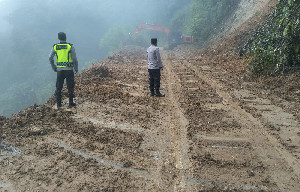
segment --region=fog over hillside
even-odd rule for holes
[[[145,22],[168,26],[172,15],[178,10],[189,6],[190,0],[186,1],[172,0],[160,0],[155,2],[148,0],[124,0],[120,1],[114,0],[98,0],[100,1],[88,0],[83,1],[77,0],[67,0],[63,1],[59,0],[0,0],[0,20],[1,24],[0,33],[0,55],[1,59],[0,66],[0,115],[8,116],[34,103],[44,103],[54,91],[56,74],[51,69],[48,59],[48,55],[53,44],[57,42],[57,33],[63,30],[67,35],[67,41],[74,44],[78,57],[80,69],[85,68],[92,63],[100,60],[104,58],[108,55],[109,51],[106,44],[100,46],[100,40],[113,28],[121,26],[128,35],[140,23]]]

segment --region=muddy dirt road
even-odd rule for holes
[[[76,77],[77,109],[64,108],[60,110],[54,108],[53,98],[43,106],[32,106],[9,119],[1,119],[0,124],[4,133],[4,139],[1,145],[0,168],[0,191],[273,191],[300,191],[300,156],[299,103],[285,100],[263,89],[254,82],[245,80],[241,72],[243,68],[243,61],[233,54],[216,58],[202,54],[197,51],[185,53],[181,50],[162,51],[164,67],[162,74],[162,92],[167,94],[165,98],[150,97],[148,90],[148,78],[144,49],[139,47],[129,47],[91,67]],[[232,63],[240,63],[233,67]]]

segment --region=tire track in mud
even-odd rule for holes
[[[190,108],[199,103],[194,100],[190,100],[185,97],[200,89],[196,86],[202,85],[201,79],[193,74],[193,72],[177,60],[166,59],[165,63],[167,67],[168,87],[169,108],[170,114],[168,121],[173,122],[169,125],[172,137],[172,143],[175,155],[176,167],[178,169],[178,176],[174,185],[174,191],[200,191],[211,190],[224,191],[228,190],[247,191],[258,191],[262,190],[269,191],[278,191],[279,189],[275,187],[267,187],[261,184],[255,183],[255,185],[248,184],[244,184],[243,181],[232,177],[233,181],[232,183],[228,182],[231,177],[225,172],[223,173],[209,167],[211,165],[206,166],[205,158],[217,165],[224,167],[228,166],[228,171],[230,170],[230,166],[235,163],[223,159],[219,160],[215,160],[203,153],[204,158],[204,162],[201,162],[201,159],[194,159],[192,151],[202,144],[194,141],[195,140],[199,140],[208,144],[202,146],[202,148],[206,148],[210,151],[214,150],[221,151],[221,155],[227,153],[224,151],[231,151],[230,154],[236,154],[238,159],[240,153],[235,150],[241,151],[246,154],[251,152],[252,148],[247,138],[240,138],[233,134],[227,133],[227,136],[215,136],[208,133],[193,136],[193,133],[189,131],[191,125],[190,123],[194,124],[194,121],[189,122],[190,116],[186,112],[190,110],[195,113],[199,113],[196,118],[201,118],[201,115],[205,115],[201,110]],[[225,181],[215,178],[213,175],[218,173],[227,177]],[[211,100],[219,100],[216,95],[209,95],[213,98],[203,98],[208,100],[205,104],[209,103]],[[194,167],[199,165],[206,168],[203,171],[195,170]],[[239,160],[237,166],[243,166],[243,160]],[[201,176],[208,174],[205,172],[210,172],[208,176]],[[208,85],[207,89],[212,89]],[[200,174],[200,178],[195,177]],[[178,129],[173,130],[175,126]]]
[[[269,170],[269,175],[272,179],[278,186],[280,191],[284,189],[285,190],[297,191],[300,187],[299,185],[300,167],[299,162],[289,151],[285,150],[278,140],[268,132],[259,119],[257,119],[240,107],[238,103],[234,102],[231,96],[227,92],[223,90],[223,85],[219,84],[217,81],[212,79],[205,74],[201,72],[201,67],[197,67],[189,62],[182,60],[182,64],[188,69],[194,71],[197,76],[214,89],[219,96],[223,99],[222,103],[228,108],[232,116],[241,123],[248,132],[248,136],[253,146],[254,151],[258,154],[263,163],[268,166],[268,168],[274,170]],[[292,168],[293,172],[291,175],[289,168]]]
[[[228,132],[227,135],[217,136],[208,132],[203,132],[199,135],[194,135],[195,133],[191,131],[191,127],[196,126],[200,123],[195,121],[195,117],[197,121],[208,115],[203,111],[200,106],[210,103],[218,103],[214,106],[217,108],[223,108],[222,104],[218,104],[220,98],[215,94],[213,90],[209,85],[205,85],[195,74],[178,60],[168,60],[171,63],[173,79],[170,81],[176,85],[176,100],[178,101],[178,105],[188,119],[191,120],[189,125],[184,132],[186,139],[182,143],[192,143],[188,149],[185,158],[190,160],[190,169],[180,173],[184,176],[185,189],[183,188],[178,190],[195,191],[212,190],[223,191],[230,190],[245,191],[266,189],[264,185],[259,186],[258,183],[254,183],[258,186],[244,184],[243,180],[231,176],[230,174],[235,174],[231,167],[235,165],[243,167],[246,162],[244,162],[242,156],[235,150],[239,150],[246,154],[250,151],[252,146],[248,147],[248,141],[242,138],[236,138],[237,136],[233,133]],[[222,155],[226,156],[227,152],[236,156],[236,162],[227,157],[224,159]],[[217,151],[215,155],[219,153],[220,159],[216,159],[211,155],[211,151]],[[213,118],[220,121],[221,116],[217,113],[212,113]],[[199,88],[205,88],[204,91],[199,92],[199,96],[195,92],[199,91]],[[270,187],[268,191],[273,191],[277,188]],[[219,174],[224,179],[220,179],[217,175]],[[211,120],[208,124],[214,124]],[[209,91],[206,96],[205,90]],[[198,129],[201,131],[201,125]],[[204,152],[206,148],[208,152]],[[238,159],[240,156],[241,160]]]
[[[164,125],[160,127],[148,127],[148,129],[134,127],[117,123],[115,121],[109,122],[103,122],[104,117],[100,118],[103,120],[96,120],[101,117],[90,118],[77,114],[73,117],[84,121],[92,123],[97,126],[105,127],[110,129],[114,129],[133,132],[136,133],[141,133],[145,134],[143,143],[141,144],[141,148],[146,151],[149,151],[152,162],[153,160],[153,165],[150,167],[143,167],[144,170],[138,169],[130,169],[116,163],[108,162],[107,160],[102,160],[102,162],[107,162],[103,164],[134,173],[132,174],[136,176],[142,177],[146,180],[151,180],[151,182],[145,184],[150,185],[144,188],[150,190],[156,190],[156,188],[160,190],[164,190],[168,189],[172,182],[171,175],[172,171],[166,175],[164,175],[166,171],[166,166],[168,170],[170,161],[171,163],[173,159],[170,159],[170,152],[168,148],[171,144],[170,143],[170,139],[168,135],[166,135],[166,129]],[[142,93],[138,94],[141,95]]]
[[[120,79],[116,81],[118,85],[122,85],[126,84],[126,86],[122,86],[122,92],[127,92],[131,95],[133,102],[124,102],[119,100],[120,104],[112,104],[112,102],[108,102],[104,105],[101,106],[101,103],[82,103],[74,118],[82,122],[92,123],[98,129],[106,128],[112,130],[120,130],[125,132],[129,132],[133,134],[143,134],[143,140],[138,148],[146,154],[143,156],[144,162],[134,162],[135,166],[126,169],[121,167],[123,170],[131,172],[132,177],[140,177],[141,175],[139,169],[134,168],[137,166],[141,168],[147,172],[147,174],[142,174],[144,182],[140,183],[143,187],[142,191],[172,191],[173,176],[177,174],[173,166],[172,152],[170,131],[163,121],[167,118],[165,110],[163,106],[168,106],[163,98],[148,97],[148,92],[143,89],[136,89],[136,87],[145,87],[144,81],[130,82],[126,79]],[[145,63],[142,65],[127,68],[128,72],[137,75],[136,77],[142,79],[148,76],[147,71],[143,70]],[[105,158],[106,162],[110,162],[110,166],[118,162],[118,157],[112,157],[108,160]],[[137,113],[136,116],[128,117],[123,117],[131,113]],[[141,121],[139,118],[146,113],[147,118]],[[139,105],[137,100],[142,100],[143,104]],[[84,155],[84,156],[96,159],[91,155]],[[131,157],[127,160],[131,161],[135,157]],[[72,150],[78,154],[79,150]],[[119,166],[112,166],[115,168],[120,168]],[[150,109],[154,105],[155,109]],[[125,151],[123,156],[127,156]],[[149,99],[150,104],[146,103]],[[134,86],[130,83],[135,83],[135,86]],[[140,120],[135,120],[136,117]]]
[[[183,91],[172,82],[178,81],[178,77],[174,76],[171,67],[172,63],[167,63],[170,61],[166,61],[166,68],[167,94],[167,98],[159,98],[151,97],[150,101],[158,107],[157,111],[151,112],[147,121],[151,121],[155,120],[159,122],[149,126],[137,126],[137,124],[129,124],[128,119],[122,123],[119,112],[136,110],[134,106],[130,106],[126,104],[119,105],[119,109],[114,106],[109,106],[112,104],[107,104],[100,109],[100,105],[96,103],[85,104],[81,104],[81,108],[73,118],[93,124],[100,129],[105,126],[108,129],[115,129],[135,133],[140,133],[144,134],[142,143],[140,148],[150,156],[144,158],[152,162],[144,167],[148,174],[145,179],[153,181],[145,183],[145,190],[176,191],[190,191],[189,187],[186,183],[189,177],[189,173],[190,166],[188,154],[189,143],[187,137],[187,127],[189,124],[183,113],[178,100],[178,96]],[[130,83],[132,82],[126,82],[126,90],[130,93],[135,92],[134,97],[139,97],[146,94],[143,90],[134,90]],[[80,156],[95,159],[92,155],[80,155],[80,151],[69,147],[64,147],[68,150],[75,152]],[[139,71],[138,76],[140,77],[148,75],[146,71],[141,74],[142,69],[137,68],[134,70]],[[117,80],[118,84],[124,84],[123,80]],[[109,114],[105,114],[105,108],[110,110]],[[117,162],[110,159],[105,162]],[[143,105],[141,110],[148,110]],[[90,109],[97,110],[97,113],[90,111]],[[136,175],[135,171],[131,171],[132,175]],[[145,86],[140,84],[135,87]],[[120,169],[120,166],[113,166]],[[114,165],[112,163],[108,165]]]
[[[187,127],[189,124],[189,122],[183,113],[178,100],[178,95],[182,94],[180,86],[178,79],[172,70],[172,63],[169,59],[164,61],[167,73],[168,91],[167,100],[168,98],[168,108],[169,114],[167,122],[168,131],[172,138],[172,144],[174,152],[175,164],[176,169],[179,171],[177,178],[174,184],[174,191],[190,191],[186,183],[187,178],[188,174],[188,170],[190,169],[190,165],[189,161],[188,154],[189,143],[187,137]]]

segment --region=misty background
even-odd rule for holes
[[[173,32],[195,36],[196,43],[200,44],[212,36],[212,31],[217,30],[220,22],[228,17],[240,0],[155,0],[87,0],[83,1],[75,0],[0,0],[0,115],[8,116],[33,104],[42,104],[54,93],[55,87],[56,73],[52,71],[48,60],[48,56],[53,45],[58,42],[57,33],[61,31],[67,33],[67,42],[74,44],[79,62],[79,69],[87,68],[91,64],[98,62],[114,52],[119,47],[126,43],[130,43],[147,47],[151,36],[157,36],[162,44],[167,44],[167,38],[163,32],[140,32],[134,40],[130,39],[130,35],[140,23],[149,23],[167,27]]]

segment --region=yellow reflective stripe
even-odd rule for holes
[[[63,68],[70,67],[74,67],[72,66],[57,66],[57,68]]]

